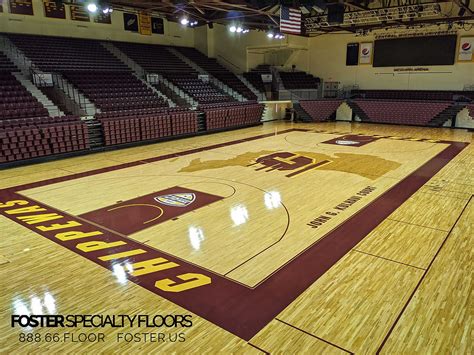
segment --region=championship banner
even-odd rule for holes
[[[152,33],[155,34],[164,34],[164,26],[163,19],[161,18],[152,17],[151,19]]]
[[[43,0],[43,4],[45,17],[51,18],[64,19],[66,18],[65,6],[64,3],[52,0]]]
[[[33,11],[32,0],[11,0],[9,1],[10,5],[10,12],[13,14],[29,15],[33,15]]]
[[[359,52],[359,64],[372,64],[373,52],[373,42],[366,42],[364,43],[360,43]]]
[[[474,37],[460,37],[459,49],[458,56],[458,62],[470,62],[474,60],[473,54],[474,42]]]
[[[149,15],[145,13],[139,13],[139,33],[143,35],[151,35],[152,33],[151,19],[150,15]]]
[[[136,14],[127,13],[123,13],[124,26],[124,30],[128,31],[137,32],[138,32],[138,19]]]
[[[90,20],[89,12],[82,6],[80,6],[70,5],[70,10],[71,20],[78,21],[89,22]]]
[[[107,24],[111,24],[111,14],[109,13],[104,13],[100,11],[94,16],[93,21],[96,23]]]

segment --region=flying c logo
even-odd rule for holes
[[[258,171],[264,169],[268,172],[276,170],[281,171],[292,171],[285,177],[292,177],[316,168],[332,162],[329,160],[322,160],[318,161],[313,158],[289,152],[279,152],[257,158],[254,163],[247,166],[260,165],[262,166],[255,169]]]

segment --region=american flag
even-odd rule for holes
[[[280,14],[280,32],[285,33],[297,34],[301,34],[301,13],[299,9],[295,9],[286,7],[281,5]]]

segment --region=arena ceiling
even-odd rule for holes
[[[356,33],[360,31],[391,27],[406,27],[411,28],[428,24],[447,24],[451,26],[472,26],[474,22],[474,0],[455,0],[451,1],[441,0],[344,0],[303,0],[299,1],[235,0],[227,1],[209,0],[112,0],[107,2],[118,10],[135,11],[145,11],[161,15],[171,21],[178,21],[185,16],[198,22],[198,25],[218,23],[226,25],[236,23],[251,29],[265,30],[278,28],[280,5],[301,8],[303,16],[303,35],[317,35],[323,33],[344,31]],[[334,4],[342,4],[345,10],[344,23],[327,23],[327,8]],[[403,17],[397,14],[404,12]]]

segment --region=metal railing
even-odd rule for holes
[[[52,73],[52,76],[54,85],[60,89],[72,100],[82,109],[88,114],[90,114],[87,110],[93,108],[89,104],[88,100],[86,99],[84,95],[80,93],[78,89],[76,88],[58,73]],[[94,106],[94,111],[92,114],[98,113]]]

